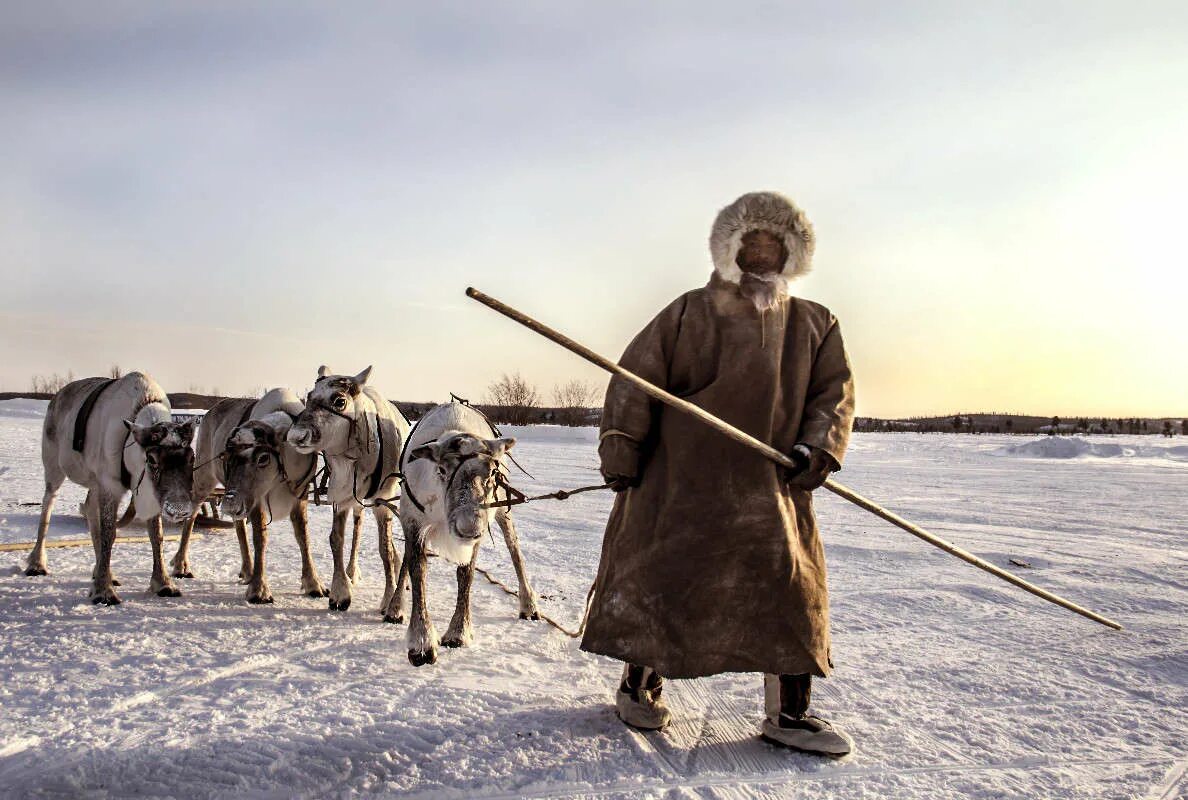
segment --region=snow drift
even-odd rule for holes
[[[1008,445],[995,451],[993,455],[1032,458],[1067,459],[1087,457],[1106,458],[1132,458],[1163,459],[1188,462],[1188,445],[1139,444],[1092,441],[1081,437],[1046,436],[1015,445]]]
[[[0,401],[0,417],[37,418],[44,418],[50,401],[35,399],[17,398],[8,400]]]

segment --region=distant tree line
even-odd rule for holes
[[[855,431],[872,432],[964,433],[977,434],[993,433],[1004,434],[1050,435],[1071,434],[1128,434],[1133,435],[1158,434],[1169,437],[1188,434],[1188,419],[1176,421],[1171,419],[1086,417],[1063,419],[1059,416],[1045,417],[1000,413],[980,413],[945,416],[890,419],[871,417],[860,417],[855,420]]]
[[[1059,416],[1046,417],[997,412],[926,417],[897,418],[857,417],[854,428],[858,432],[891,432],[995,434],[1071,434],[1188,435],[1188,419],[1080,417],[1063,421]],[[498,424],[518,425],[537,424],[556,424],[569,426],[598,425],[602,416],[599,386],[576,378],[554,386],[547,405],[539,388],[516,372],[506,373],[488,386],[483,401],[473,404]],[[0,399],[24,396],[50,397],[75,378],[70,370],[66,375],[32,375],[29,393],[0,393]],[[207,396],[198,385],[191,385],[188,392],[171,396],[178,408],[207,408],[222,397],[216,388]],[[396,406],[412,421],[417,419],[437,404],[426,402],[396,402]],[[120,378],[125,372],[115,363],[107,373],[113,378]]]
[[[490,418],[495,424],[508,425],[553,424],[569,426],[598,426],[601,415],[599,389],[595,384],[577,378],[555,385],[551,393],[551,405],[547,403],[544,393],[517,372],[505,374],[489,385],[482,401],[472,403],[466,398],[456,398],[471,404]],[[395,404],[410,421],[418,419],[434,407],[436,403],[412,403],[403,402]]]
[[[516,425],[537,424],[556,424],[569,426],[598,425],[601,410],[593,406],[599,401],[599,389],[595,384],[576,378],[554,386],[551,395],[552,405],[546,405],[543,393],[517,372],[510,374],[506,373],[489,385],[482,409],[496,423]]]

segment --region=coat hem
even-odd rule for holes
[[[777,664],[720,664],[711,668],[693,669],[681,669],[679,664],[675,665],[660,659],[647,656],[633,655],[621,650],[597,647],[584,641],[580,645],[581,650],[592,654],[605,656],[621,661],[651,668],[664,678],[678,679],[693,679],[723,674],[810,674],[816,677],[825,678],[830,676],[832,664],[825,668],[814,661],[809,669],[803,668],[803,663],[794,666]]]

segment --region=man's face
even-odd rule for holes
[[[740,248],[736,260],[737,265],[745,272],[759,275],[779,272],[783,269],[787,256],[787,252],[781,239],[768,231],[760,230],[752,230],[743,235]]]

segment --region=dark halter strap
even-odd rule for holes
[[[263,450],[276,462],[280,479],[289,485],[294,496],[303,495],[302,487],[307,486],[314,477],[317,470],[317,457],[315,456],[309,468],[304,475],[294,482],[290,481],[284,464],[283,455],[280,447],[273,447],[262,444],[256,444],[251,447],[253,452]],[[251,414],[258,401],[253,400],[249,402],[227,442],[222,453],[215,458],[226,456],[233,449],[231,444],[236,432],[250,421]],[[278,409],[289,417],[295,423],[298,416],[284,409]]]

